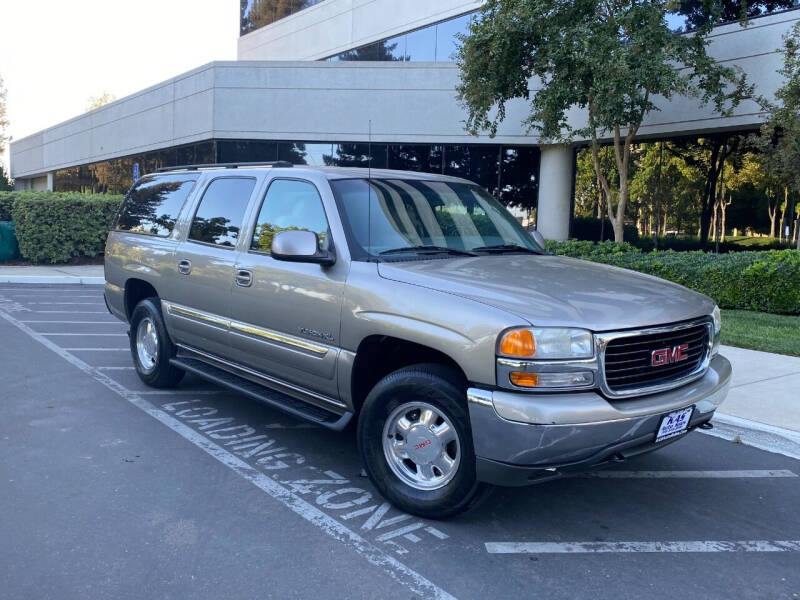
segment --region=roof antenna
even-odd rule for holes
[[[367,228],[367,250],[368,256],[372,253],[371,240],[371,195],[372,191],[371,186],[371,165],[372,161],[371,140],[371,118],[368,122],[368,171],[367,194],[367,207],[368,211]]]
[[[368,152],[369,156],[368,161],[368,179],[371,180],[371,165],[372,161],[371,140],[371,118],[368,122]]]

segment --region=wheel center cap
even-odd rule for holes
[[[428,428],[423,425],[415,425],[410,431],[407,437],[407,450],[413,461],[418,464],[428,464],[438,456],[441,452],[441,445],[437,438]]]

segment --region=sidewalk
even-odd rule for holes
[[[721,353],[730,360],[733,366],[733,376],[729,395],[718,412],[740,418],[800,432],[800,358],[726,346],[722,346]]]
[[[800,358],[726,346],[722,346],[721,353],[731,361],[733,368],[733,377],[728,397],[716,412],[713,422],[715,428],[705,433],[739,443],[786,455],[800,460]]]
[[[104,270],[103,265],[63,266],[6,266],[0,265],[0,283],[61,284],[104,284]]]

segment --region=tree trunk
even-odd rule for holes
[[[732,202],[732,195],[729,195],[729,199],[727,202],[723,200],[721,207],[721,241],[724,242],[726,237],[726,214],[727,208]]]
[[[776,238],[775,231],[777,211],[777,201],[770,201],[768,198],[768,213],[770,220],[770,238]]]
[[[720,204],[718,200],[713,206],[713,215],[711,223],[711,231],[712,241],[716,242],[718,238],[718,230],[719,209]]]
[[[784,187],[784,200],[783,207],[781,211],[781,217],[779,223],[779,237],[782,242],[784,234],[785,219],[786,213],[788,206],[789,201],[788,198],[788,187]]]
[[[716,198],[717,183],[722,163],[725,157],[724,142],[723,138],[715,138],[712,148],[709,163],[708,175],[704,189],[703,196],[701,200],[701,208],[700,229],[699,234],[700,240],[703,245],[707,244],[711,227],[711,220]]]

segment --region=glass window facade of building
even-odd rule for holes
[[[334,143],[251,140],[215,140],[192,145],[160,150],[149,153],[58,170],[54,177],[54,190],[59,191],[125,193],[133,183],[134,164],[138,164],[140,175],[155,172],[158,168],[186,164],[205,164],[209,163],[286,161],[300,165],[384,168],[453,175],[476,182],[505,204],[528,208],[535,207],[538,193],[539,164],[540,150],[532,146],[509,146],[493,144],[399,144],[346,142]]]
[[[243,35],[319,3],[324,0],[240,0],[240,35]]]
[[[459,44],[458,34],[468,34],[468,26],[477,11],[469,13],[390,38],[381,40],[328,57],[326,61],[417,61],[440,62],[452,61]],[[675,11],[667,14],[667,23],[672,31],[679,33],[690,31],[706,23],[710,16],[707,4],[700,0],[683,0],[677,7]],[[755,18],[794,9],[800,7],[800,0],[783,0],[753,1],[745,2],[747,18]],[[721,3],[720,16],[723,22],[734,22],[740,18],[741,4],[737,1],[729,1]]]
[[[458,42],[457,34],[467,34],[469,22],[475,13],[473,12],[390,38],[379,41],[329,57],[324,60],[333,61],[412,61],[443,62],[452,61]]]

